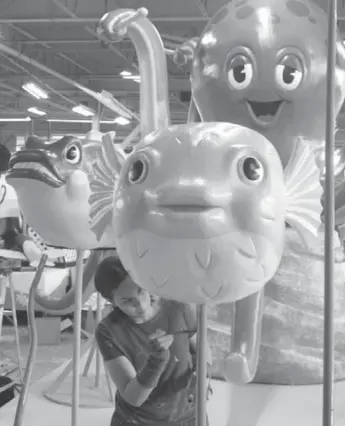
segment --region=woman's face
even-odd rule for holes
[[[119,308],[122,312],[136,321],[141,322],[150,319],[153,311],[152,304],[152,299],[150,293],[142,289],[135,284],[129,276],[128,276],[113,293],[111,302],[115,306]]]

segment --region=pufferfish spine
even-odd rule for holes
[[[286,220],[291,226],[295,228],[304,242],[308,245],[310,240],[314,240],[317,236],[321,221],[320,215],[322,208],[320,200],[323,194],[323,189],[320,183],[321,173],[316,164],[316,158],[315,153],[308,141],[303,138],[298,138],[295,142],[295,146],[289,162],[284,171],[285,176],[286,196],[287,201],[286,206]]]
[[[91,194],[89,198],[90,211],[89,213],[91,228],[99,242],[107,227],[112,223],[113,201],[114,192],[119,178],[119,171],[126,157],[126,155],[121,148],[116,146],[114,142],[114,132],[110,132],[105,135],[102,140],[102,152],[97,157],[94,167],[94,177],[90,184]]]

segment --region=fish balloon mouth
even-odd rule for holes
[[[266,102],[259,102],[251,101],[247,100],[245,103],[250,117],[254,124],[261,128],[269,128],[274,126],[281,112],[284,105],[284,101],[282,100]]]
[[[206,205],[166,205],[162,204],[162,205],[157,206],[164,211],[166,211],[175,214],[173,213],[180,214],[197,214],[209,212],[213,210],[220,209],[220,207],[218,206]]]
[[[28,150],[26,151],[21,151],[14,154],[11,159],[9,164],[10,168],[7,174],[7,179],[30,179],[39,181],[48,185],[54,188],[58,188],[62,186],[66,183],[64,179],[63,180],[49,160],[46,154],[40,150]]]

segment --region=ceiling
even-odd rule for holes
[[[0,118],[28,117],[28,107],[36,107],[47,112],[47,116],[52,119],[80,119],[80,116],[71,112],[72,107],[79,104],[87,105],[91,108],[96,108],[97,104],[90,96],[75,88],[71,81],[63,81],[59,75],[51,75],[55,72],[97,92],[105,90],[113,94],[115,98],[137,115],[139,108],[139,84],[134,81],[123,79],[119,74],[125,70],[135,72],[136,55],[132,43],[127,40],[120,43],[106,43],[99,39],[95,31],[97,23],[105,12],[122,7],[133,8],[146,7],[149,11],[149,17],[158,29],[167,49],[172,51],[185,39],[200,35],[208,19],[229,0],[65,0],[0,0],[0,40],[5,46],[18,52],[18,58],[0,52]],[[169,83],[172,123],[180,123],[186,121],[190,86],[189,81],[188,69],[177,66],[169,54],[167,62],[169,77]],[[36,120],[32,123],[26,122],[0,122],[0,130],[24,135],[32,131],[36,133],[84,133],[89,130],[91,124],[45,122],[41,120]],[[37,101],[20,88],[26,81],[33,81],[49,92],[49,99],[45,101]],[[128,126],[117,126],[117,135],[122,138],[129,134],[138,123],[134,118]],[[340,1],[340,13],[339,26],[344,35],[344,1]],[[102,120],[113,120],[116,114],[105,107],[102,114]],[[51,69],[52,73],[38,69],[38,64],[42,64]],[[110,130],[114,128],[114,124],[103,124],[101,130]],[[325,6],[328,0],[315,0]],[[39,63],[34,66],[34,61]]]

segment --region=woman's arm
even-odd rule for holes
[[[141,370],[137,372],[129,359],[120,352],[115,343],[108,328],[101,322],[96,330],[95,335],[97,342],[104,360],[105,365],[117,389],[126,402],[137,407],[141,406],[147,399],[157,384],[161,375],[164,370],[169,359],[169,352],[162,352],[162,356],[152,355],[149,356],[146,363]]]

